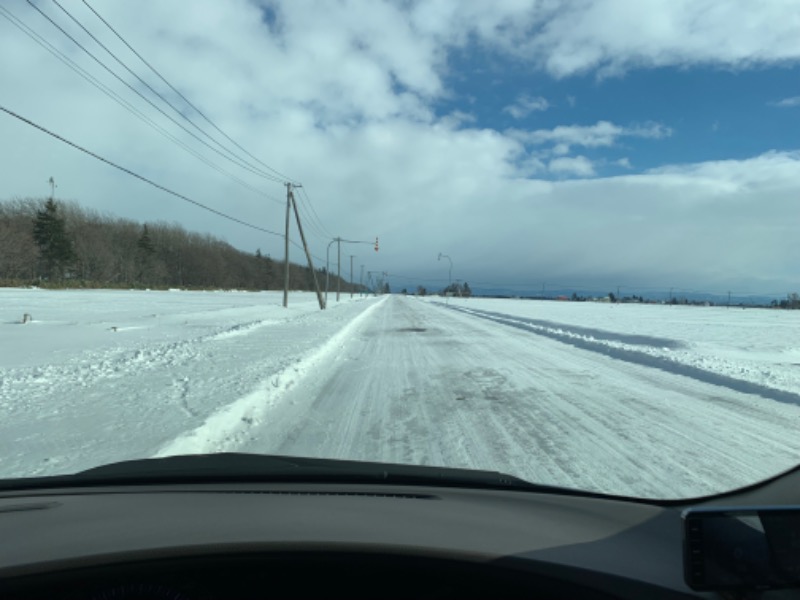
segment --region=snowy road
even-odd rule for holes
[[[657,368],[617,359],[415,298],[392,297],[383,301],[358,327],[332,363],[321,365],[318,373],[289,392],[290,402],[284,403],[237,448],[246,451],[493,469],[509,472],[532,481],[611,492],[661,496],[695,495],[747,484],[796,464],[800,455],[800,407],[742,392]]]
[[[631,495],[677,497],[711,493],[758,481],[800,463],[800,392],[796,384],[797,356],[792,330],[791,312],[671,312],[669,307],[631,307],[482,300],[450,302],[395,296],[348,301],[319,312],[311,296],[300,296],[283,310],[275,293],[1,291],[4,307],[24,307],[36,316],[35,323],[0,322],[0,477],[66,473],[117,460],[184,453],[238,451],[490,469],[510,473],[535,482]],[[692,329],[703,325],[703,339],[692,339]],[[748,355],[744,343],[761,349]]]

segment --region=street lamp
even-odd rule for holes
[[[442,258],[447,258],[449,262],[448,290],[451,287],[452,283],[452,259],[447,255],[445,255],[441,253],[439,253],[438,257],[438,261],[441,261]],[[445,294],[445,295],[447,299],[447,294]]]
[[[325,294],[325,306],[327,309],[328,299],[329,277],[329,254],[330,248],[332,244],[338,242],[340,238],[337,237],[331,240],[327,247],[326,254],[326,271]]]
[[[328,293],[329,285],[329,254],[331,245],[335,243],[339,243],[338,262],[337,261],[338,266],[339,280],[341,280],[341,266],[340,262],[341,256],[340,247],[341,243],[350,244],[368,244],[370,245],[375,244],[376,251],[378,250],[377,245],[377,237],[376,242],[357,240],[342,239],[341,237],[335,237],[329,243],[326,252],[326,270],[325,293],[325,307],[327,308]],[[339,294],[337,290],[337,302],[339,299]],[[351,265],[351,280],[352,278],[352,263]]]

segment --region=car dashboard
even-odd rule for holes
[[[680,512],[647,505],[600,499],[489,490],[379,486],[252,484],[247,485],[128,487],[66,490],[0,498],[0,533],[4,541],[0,567],[2,597],[136,598],[229,598],[324,595],[420,597],[435,598],[476,595],[552,597],[681,596],[690,593],[682,579]]]
[[[689,589],[683,575],[682,507],[596,497],[457,487],[278,483],[104,486],[0,493],[0,598],[46,598],[93,599],[158,598],[187,599],[295,597],[380,597],[677,598],[714,596]]]

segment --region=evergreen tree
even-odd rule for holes
[[[63,278],[66,268],[74,261],[75,257],[72,243],[66,231],[65,221],[59,214],[57,205],[52,198],[47,201],[42,209],[36,211],[36,216],[33,222],[33,237],[38,247],[41,265],[41,274],[47,278]]]
[[[142,232],[137,242],[137,252],[138,274],[139,283],[148,284],[152,283],[153,277],[154,266],[155,248],[151,238],[146,224],[143,224]]]
[[[146,224],[144,223],[142,233],[137,243],[137,246],[140,251],[146,254],[152,255],[155,251],[155,249]]]

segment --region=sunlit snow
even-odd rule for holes
[[[0,289],[0,478],[67,473],[118,460],[183,453],[241,451],[490,469],[510,473],[535,482],[621,494],[668,497],[706,494],[749,484],[795,465],[800,457],[800,345],[800,313],[780,310],[462,298],[368,297],[330,296],[331,309],[319,312],[314,294],[292,293],[288,310],[281,307],[281,293],[158,291],[53,291]]]

